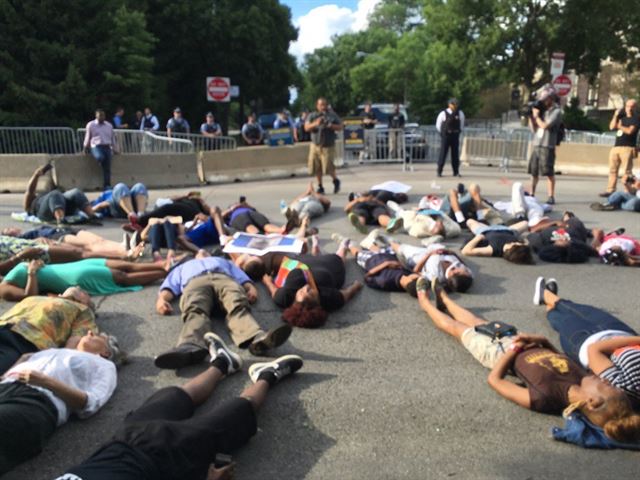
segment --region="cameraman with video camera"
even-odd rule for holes
[[[323,174],[328,174],[333,178],[334,193],[338,193],[340,189],[340,181],[336,176],[334,163],[335,151],[336,132],[342,130],[343,126],[341,119],[329,108],[326,98],[320,97],[317,101],[316,106],[317,110],[307,116],[304,126],[304,130],[311,133],[311,142],[308,161],[309,173],[316,176],[318,184],[317,193],[324,194],[325,192],[322,183],[322,178]]]
[[[602,197],[609,197],[616,189],[619,169],[622,164],[624,169],[624,174],[628,177],[632,175],[633,161],[637,154],[636,144],[637,144],[638,129],[640,128],[640,119],[636,110],[637,105],[635,100],[630,99],[626,101],[624,109],[616,110],[614,113],[609,126],[610,129],[616,131],[616,136],[615,145],[611,150],[609,156],[609,176],[607,190],[598,195]]]
[[[555,149],[558,143],[558,134],[562,120],[562,113],[556,101],[556,94],[554,88],[545,88],[539,96],[539,101],[534,104],[531,110],[531,115],[528,120],[530,129],[534,134],[532,155],[529,160],[528,171],[531,175],[531,195],[535,196],[539,175],[546,176],[548,180],[548,193],[549,197],[546,203],[551,205],[555,204]]]

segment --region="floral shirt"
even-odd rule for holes
[[[28,248],[36,247],[43,249],[43,253],[40,258],[46,263],[49,263],[48,246],[45,244],[41,244],[34,240],[23,239],[15,237],[3,235],[0,235],[0,261],[5,261],[24,250]]]
[[[88,330],[97,331],[94,313],[89,307],[74,301],[57,297],[32,296],[21,301],[0,317],[0,325],[12,325],[11,330],[20,335],[41,350],[51,348],[64,347],[70,336],[83,336]]]

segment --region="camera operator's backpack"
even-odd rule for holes
[[[561,122],[558,127],[556,141],[556,146],[560,145],[566,138],[566,130],[565,123]]]

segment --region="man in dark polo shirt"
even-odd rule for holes
[[[637,104],[635,100],[631,99],[625,103],[625,108],[620,110],[615,111],[610,123],[610,129],[616,132],[615,146],[611,150],[609,156],[609,177],[606,191],[600,194],[601,197],[609,197],[616,189],[619,169],[622,164],[625,176],[632,176],[633,160],[637,155],[637,143],[638,131],[640,127],[640,119],[637,110]]]

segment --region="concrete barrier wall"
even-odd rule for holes
[[[130,154],[114,155],[112,162],[112,186],[121,181],[129,185],[140,181],[150,188],[182,187],[196,185],[200,183],[197,166],[197,158],[195,153],[191,154]],[[91,155],[59,155],[52,157],[55,166],[54,173],[54,178],[57,185],[64,189],[76,187],[85,190],[102,190],[102,169]]]
[[[572,143],[563,143],[556,149],[556,171],[566,174],[608,175],[609,170],[608,163],[609,153],[612,147],[608,145],[603,145]]]
[[[222,182],[253,180],[269,178],[281,178],[299,174],[306,174],[309,143],[278,147],[269,147],[265,146],[241,148],[233,151],[215,151],[199,152],[199,165],[201,180],[210,183],[224,183]]]
[[[49,160],[49,155],[45,154],[23,155],[0,155],[0,193],[19,192],[25,192],[27,184],[34,171],[39,167],[45,165]],[[47,191],[51,189],[53,182],[51,172],[41,177],[38,183],[38,191]]]

